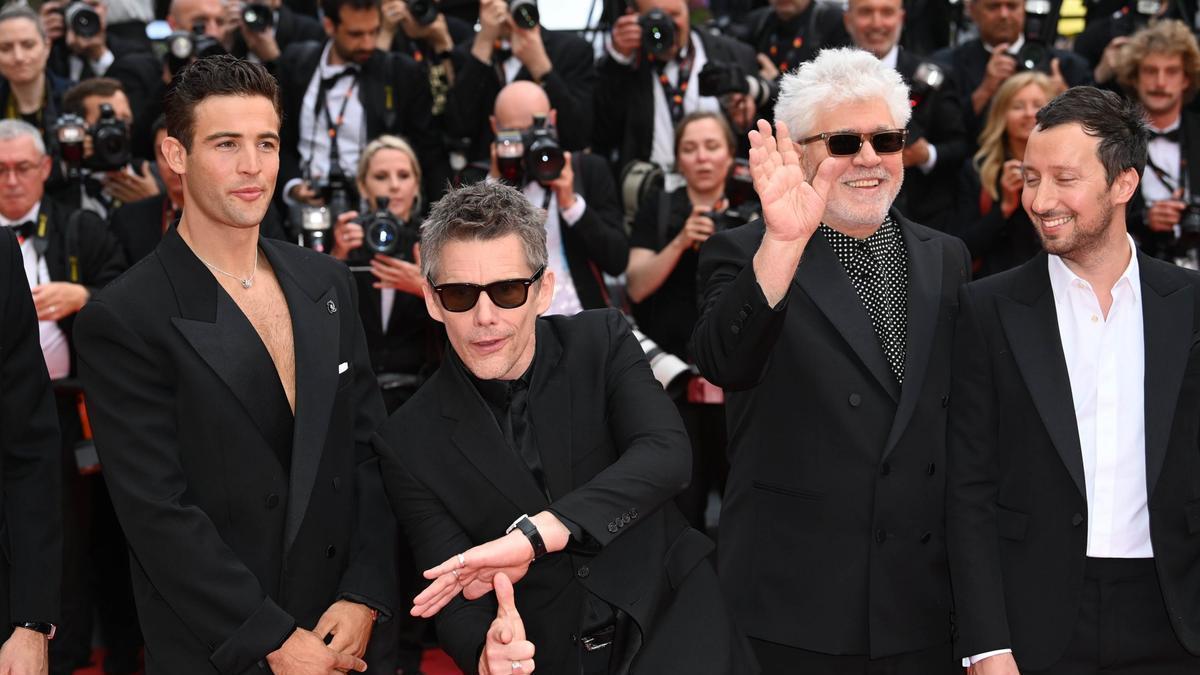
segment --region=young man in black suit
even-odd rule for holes
[[[227,56],[199,59],[176,75],[164,104],[169,134],[164,150],[170,168],[183,177],[184,213],[153,253],[94,300],[77,322],[77,345],[98,450],[116,509],[133,553],[133,581],[146,644],[147,674],[236,673],[267,668],[278,674],[363,670],[362,656],[377,615],[388,615],[394,599],[394,528],[368,438],[384,415],[356,311],[355,284],[342,264],[323,255],[260,237],[260,224],[271,198],[278,169],[280,112],[275,81],[263,67]]]
[[[38,321],[18,240],[9,228],[0,228],[0,459],[0,484],[0,525],[5,529],[4,552],[0,565],[0,673],[47,673],[47,641],[52,637],[59,614],[60,571],[62,562],[59,438],[53,393],[39,343]],[[3,171],[14,171],[14,167],[4,164]]]
[[[541,212],[515,189],[494,182],[479,182],[451,192],[437,203],[421,230],[425,301],[431,316],[445,324],[451,348],[441,368],[384,426],[374,440],[382,454],[389,496],[431,584],[414,600],[413,614],[436,617],[439,640],[464,672],[501,675],[539,670],[552,673],[690,673],[727,675],[746,671],[746,653],[735,636],[707,557],[712,542],[689,527],[670,499],[684,487],[690,474],[690,447],[678,412],[654,377],[626,321],[616,312],[585,312],[572,317],[538,318],[550,305],[554,288]],[[510,604],[509,579],[516,584],[516,614]]]
[[[720,517],[719,568],[723,587],[766,672],[813,674],[886,672],[917,675],[957,672],[951,653],[951,605],[943,526],[945,419],[955,294],[969,273],[970,259],[961,241],[912,222],[891,207],[903,177],[904,128],[910,112],[907,90],[899,74],[865,51],[825,50],[783,80],[774,137],[766,120],[751,135],[751,168],[765,220],[718,234],[703,244],[699,266],[703,310],[693,336],[693,354],[703,376],[727,390],[730,471]]]
[[[1065,92],[1040,110],[1025,152],[1023,203],[1047,251],[1024,265],[967,286],[960,292],[949,425],[947,525],[959,636],[956,650],[978,675],[1109,673],[1116,675],[1200,673],[1200,502],[1200,425],[1200,275],[1139,253],[1126,230],[1125,213],[1147,161],[1147,131],[1140,107],[1110,92],[1082,86]]]

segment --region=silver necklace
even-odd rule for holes
[[[256,274],[259,251],[257,245],[255,248],[255,256],[254,267],[249,277],[243,278],[225,271],[212,264],[205,260],[196,253],[196,257],[209,268],[219,273],[239,281],[244,289],[250,289],[254,282],[254,278]]]

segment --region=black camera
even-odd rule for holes
[[[377,207],[375,211],[362,215],[354,221],[362,227],[364,234],[364,248],[372,255],[389,255],[410,262],[415,262],[412,254],[414,245],[418,242],[420,237],[418,228],[411,227],[388,211],[389,199],[381,196],[376,198]]]
[[[559,177],[565,167],[565,156],[554,129],[550,127],[545,115],[534,115],[532,127],[524,131],[508,130],[499,132],[496,137],[497,165],[501,179],[513,186],[520,187],[530,180],[545,184],[553,181]]]
[[[434,0],[405,0],[409,12],[418,24],[424,26],[432,24],[440,13]]]
[[[1115,12],[1112,16],[1113,37],[1128,36],[1147,27],[1151,19],[1158,15],[1162,8],[1161,0],[1132,0],[1129,4]]]
[[[713,221],[717,232],[745,225],[761,216],[761,206],[754,188],[748,161],[743,159],[736,159],[726,181],[726,204],[725,209],[710,211],[705,214]]]
[[[53,129],[54,151],[57,156],[65,162],[67,169],[67,178],[76,179],[81,176],[81,169],[84,159],[84,144],[88,131],[86,121],[78,115],[67,113],[62,115],[55,121]]]
[[[72,178],[77,177],[79,168],[85,166],[90,169],[101,171],[119,170],[131,161],[131,141],[128,126],[125,122],[116,118],[113,107],[106,102],[100,105],[100,119],[89,128],[84,119],[70,113],[59,116],[54,125],[54,135],[58,155],[67,165]],[[84,158],[84,140],[90,136],[92,140],[92,156]]]
[[[676,43],[676,29],[674,21],[663,11],[656,8],[640,16],[638,20],[642,30],[642,50],[648,59],[656,61],[668,61]]]
[[[273,26],[274,22],[274,12],[268,5],[261,3],[248,3],[243,6],[241,13],[242,22],[250,31],[258,33],[264,32]]]
[[[1016,55],[1017,71],[1028,71],[1037,70],[1048,74],[1050,70],[1050,63],[1052,59],[1051,46],[1057,31],[1052,20],[1053,9],[1050,0],[1025,0],[1024,44]]]
[[[534,29],[538,27],[540,23],[540,15],[537,3],[537,0],[511,0],[509,7],[509,11],[514,23],[518,28],[529,29]]]
[[[172,75],[178,72],[194,59],[227,53],[220,42],[206,34],[204,21],[196,21],[191,32],[178,31],[172,33],[166,37],[166,58],[169,71]]]
[[[711,96],[718,97],[730,94],[744,94],[754,100],[758,106],[766,106],[775,95],[775,84],[762,79],[755,73],[747,73],[738,63],[726,62],[708,61],[698,76],[699,92],[700,96]]]
[[[71,0],[63,10],[63,14],[65,22],[71,31],[80,37],[93,37],[101,31],[101,23],[100,16],[92,6],[82,0]]]
[[[1200,237],[1200,195],[1194,195],[1189,198],[1187,206],[1182,215],[1179,223],[1181,235],[1190,239]]]

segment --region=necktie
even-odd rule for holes
[[[529,391],[528,386],[522,378],[509,383],[507,412],[504,418],[503,431],[507,442],[533,474],[538,485],[544,493],[546,490],[540,458],[529,428],[527,411]]]

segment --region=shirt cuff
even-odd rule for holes
[[[98,60],[89,62],[93,71],[98,77],[102,77],[112,65],[115,60],[115,56],[111,51],[106,49],[103,55]]]
[[[937,150],[934,144],[930,143],[928,146],[929,157],[927,161],[917,167],[924,173],[927,174],[935,168],[937,160]]]
[[[586,202],[582,196],[576,193],[573,205],[568,209],[562,210],[560,213],[562,220],[569,226],[575,225],[583,215],[586,208]]]
[[[632,56],[627,57],[617,52],[613,46],[611,33],[608,33],[605,37],[604,45],[606,53],[615,62],[624,66],[629,66],[633,63],[634,59]]]
[[[290,207],[302,206],[300,202],[291,197],[290,192],[293,187],[303,182],[303,178],[293,178],[286,183],[283,191],[282,198],[285,204]]]
[[[970,667],[983,660],[997,655],[1013,653],[1011,649],[1001,649],[987,652],[969,657],[964,657],[962,660],[963,667]]]

